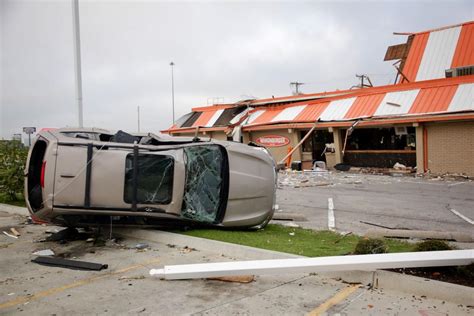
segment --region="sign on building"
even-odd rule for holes
[[[279,147],[288,145],[290,142],[289,138],[285,137],[286,136],[274,135],[265,135],[267,136],[262,136],[256,139],[256,143],[263,146],[268,147]]]

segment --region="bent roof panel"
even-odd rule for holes
[[[250,114],[249,118],[248,119],[247,124],[251,124],[261,115],[266,111],[264,110],[258,110]]]
[[[224,111],[224,109],[220,109],[220,110],[215,111],[211,118],[209,120],[206,124],[205,126],[208,127],[212,127],[216,122],[222,114]]]
[[[429,33],[426,33],[415,36],[412,42],[405,64],[403,68],[403,73],[410,82],[414,81],[417,75],[419,66],[428,41]]]
[[[288,107],[279,112],[271,121],[273,122],[282,121],[291,121],[295,119],[304,109],[307,105],[298,105],[300,106],[296,106]]]
[[[217,111],[204,111],[206,112],[202,112],[201,114],[192,126],[194,127],[201,126],[207,126],[207,125],[209,121],[213,116],[216,112]]]
[[[474,83],[470,83],[468,84],[463,84],[459,85],[453,98],[448,108],[448,112],[463,111],[474,111]]]
[[[432,31],[429,35],[428,41],[417,73],[416,80],[419,81],[437,78],[441,78],[445,77],[445,70],[451,68],[451,66],[461,30],[461,26],[433,32]]]
[[[350,108],[353,104],[356,98],[352,97],[353,98],[349,98],[340,100],[331,101],[327,108],[324,110],[320,117],[320,120],[324,121],[328,121],[343,120],[346,114]]]

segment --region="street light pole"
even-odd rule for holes
[[[79,9],[79,5],[78,0],[73,0],[72,6],[73,12],[73,19],[74,51],[75,63],[76,85],[76,94],[78,110],[78,121],[79,127],[83,127],[83,108],[82,85],[81,58],[80,32]]]
[[[174,62],[172,62],[170,63],[171,69],[171,74],[172,92],[172,111],[173,125],[175,122],[175,117],[174,100],[174,64],[175,66]]]
[[[140,133],[140,106],[137,106],[137,121],[138,133]]]

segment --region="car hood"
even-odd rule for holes
[[[275,198],[275,190],[276,180],[275,163],[272,157],[265,149],[236,143],[231,145],[227,146],[227,150],[229,163],[229,191],[227,209],[223,224],[226,225],[230,223],[243,225],[247,220],[250,226],[254,222],[269,217],[273,212],[273,205]]]

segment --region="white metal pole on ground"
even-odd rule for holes
[[[80,29],[79,12],[79,5],[78,0],[73,0],[72,6],[73,12],[73,25],[74,47],[75,67],[76,91],[76,95],[78,111],[78,121],[79,127],[83,127],[83,117],[82,82],[81,59]]]
[[[188,279],[243,275],[281,274],[296,273],[326,272],[333,271],[350,271],[354,270],[371,271],[379,269],[409,268],[418,267],[450,266],[467,265],[474,262],[474,249],[468,250],[437,251],[429,252],[398,253],[382,254],[359,255],[307,258],[283,259],[223,262],[217,263],[191,264],[166,266],[162,269],[150,269],[150,275],[166,279]]]

